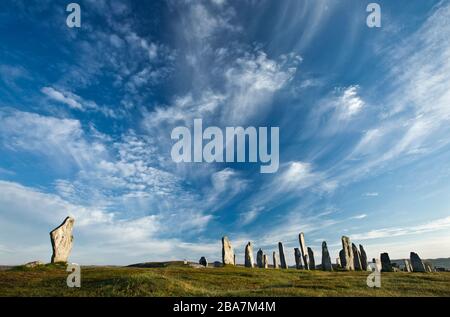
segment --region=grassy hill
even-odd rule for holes
[[[67,273],[64,266],[47,265],[36,268],[17,267],[0,271],[0,296],[450,296],[450,273],[382,273],[382,284],[380,289],[369,289],[366,284],[367,272],[333,272],[262,269],[249,269],[241,267],[207,268],[193,268],[177,262],[160,264],[155,263],[149,268],[127,267],[81,267],[82,284],[80,289],[71,289],[66,286]]]

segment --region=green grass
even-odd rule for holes
[[[47,265],[32,269],[19,267],[0,272],[0,296],[218,296],[222,297],[251,296],[450,296],[450,273],[382,273],[382,287],[378,289],[369,289],[366,284],[367,272],[332,272],[287,270],[261,269],[249,269],[241,267],[207,268],[202,269],[186,267],[180,264],[156,265],[150,268],[114,267],[83,267],[81,272],[82,282],[81,288],[71,289],[66,286],[67,273],[63,265]]]

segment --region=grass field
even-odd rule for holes
[[[366,284],[367,272],[332,272],[287,270],[261,269],[249,269],[241,267],[207,268],[192,268],[176,262],[165,266],[148,268],[114,267],[82,267],[81,276],[81,288],[69,289],[66,284],[67,273],[64,266],[47,265],[32,269],[21,267],[0,271],[0,296],[211,296],[228,297],[251,296],[446,296],[450,296],[450,272],[436,273],[381,273],[381,289],[369,289]]]

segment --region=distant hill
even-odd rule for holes
[[[439,267],[444,268],[448,270],[450,270],[450,258],[440,258],[436,259],[423,259],[423,261],[431,263],[434,268]],[[391,262],[396,263],[399,267],[403,267],[403,259],[399,259],[401,260],[391,260]]]

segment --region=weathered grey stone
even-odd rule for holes
[[[254,266],[253,248],[253,247],[251,243],[252,242],[248,242],[248,243],[245,248],[245,267],[253,268]]]
[[[282,269],[287,269],[288,267],[286,261],[284,250],[283,244],[280,242],[278,243],[279,251],[280,261],[280,265]]]
[[[294,254],[296,265],[296,269],[303,269],[302,262],[301,258],[302,258],[300,249],[298,248],[294,248]]]
[[[313,250],[309,247],[307,249],[308,253],[309,265],[309,269],[311,270],[315,270],[316,266],[315,267],[315,262]]]
[[[420,257],[416,253],[412,252],[410,254],[410,259],[413,270],[413,272],[426,272],[426,268],[423,262]]]
[[[427,272],[433,272],[433,266],[431,262],[427,262],[423,261],[426,271]]]
[[[67,217],[62,224],[50,232],[52,247],[53,251],[51,259],[51,263],[63,262],[67,262],[72,249],[73,241],[73,237],[72,232],[75,220],[75,219],[71,217]]]
[[[39,261],[34,261],[32,262],[31,262],[24,264],[25,267],[30,268],[34,268],[39,266],[43,266],[44,264],[43,262]]]
[[[403,260],[404,264],[404,271],[407,272],[412,272],[412,269],[410,261],[407,259],[405,259]]]
[[[382,268],[381,272],[393,272],[392,264],[389,257],[388,253],[382,253],[380,256]]]
[[[342,257],[340,252],[341,262],[342,266],[344,270],[352,271],[355,269],[354,266],[354,259],[352,247],[350,240],[350,238],[345,236],[342,236],[342,246],[343,248]]]
[[[359,247],[360,251],[360,255],[361,267],[363,271],[367,271],[368,270],[368,266],[367,255],[365,250],[363,246],[360,243]]]
[[[262,249],[259,249],[257,253],[257,264],[258,268],[264,268],[263,259],[264,254],[263,253]]]
[[[222,261],[224,265],[235,265],[235,257],[233,248],[227,236],[224,236],[222,239]]]
[[[208,265],[208,262],[206,258],[205,257],[201,257],[199,261],[199,264],[205,267],[209,266]]]
[[[279,261],[276,253],[274,250],[273,255],[273,267],[276,269],[280,268],[279,267]]]
[[[263,266],[265,269],[269,268],[269,262],[267,254],[264,254],[263,257]]]
[[[322,246],[322,270],[327,271],[331,271],[333,270],[331,260],[327,246],[327,245],[326,241],[323,241]]]
[[[302,231],[299,235],[299,239],[300,249],[301,250],[304,267],[304,269],[309,270],[309,258],[307,248],[305,243],[304,234]]]
[[[215,261],[214,263],[214,267],[222,267],[223,265],[223,263],[219,261]]]
[[[358,271],[362,270],[362,267],[360,257],[360,253],[358,249],[354,243],[352,243],[352,248],[354,263],[354,269]]]

